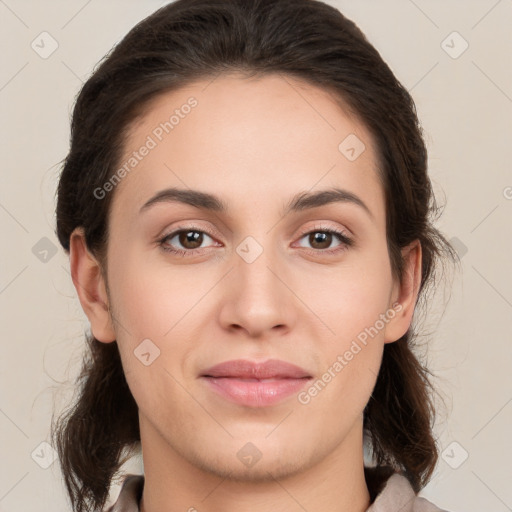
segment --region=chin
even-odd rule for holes
[[[224,463],[209,464],[205,461],[199,466],[205,471],[229,480],[242,483],[273,483],[277,480],[282,480],[300,473],[306,469],[302,459],[297,459],[297,451],[291,457],[292,460],[283,461],[282,457],[264,455],[255,463],[250,467],[241,462],[235,456],[235,461],[230,457],[224,460]]]

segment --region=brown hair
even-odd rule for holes
[[[394,276],[402,278],[401,248],[419,239],[423,256],[419,299],[425,299],[426,285],[434,283],[436,264],[443,255],[455,260],[457,254],[439,231],[433,227],[434,215],[439,213],[427,173],[427,154],[413,99],[356,25],[334,8],[317,0],[178,0],[163,7],[136,25],[104,59],[80,90],[72,116],[70,150],[64,162],[58,187],[56,234],[65,251],[69,252],[71,231],[83,226],[88,249],[104,263],[108,238],[108,216],[113,192],[99,200],[93,192],[112,177],[119,164],[127,131],[134,120],[143,114],[148,102],[163,93],[180,88],[190,82],[234,71],[255,75],[282,73],[328,90],[363,122],[374,138],[379,159],[378,166],[385,192],[388,249]],[[51,428],[73,509],[80,512],[101,508],[107,500],[111,483],[130,453],[140,442],[137,406],[125,380],[117,343],[104,344],[87,334],[88,349],[83,361],[76,400]],[[404,472],[417,492],[427,483],[439,456],[432,432],[434,417],[433,397],[428,370],[421,364],[411,349],[415,334],[412,327],[399,341],[385,345],[380,372],[372,395],[364,411],[364,429],[370,440],[375,464]]]

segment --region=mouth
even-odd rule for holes
[[[306,370],[290,363],[278,360],[269,360],[263,363],[257,363],[247,360],[235,360],[222,363],[206,370],[200,376],[201,380],[206,383],[209,389],[230,402],[249,407],[263,407],[277,404],[295,393],[299,392],[313,377]]]
[[[304,369],[296,365],[280,360],[274,359],[270,359],[264,362],[255,362],[248,360],[239,359],[224,362],[216,365],[204,371],[200,376],[205,377],[233,378],[262,380],[269,379],[282,379],[291,378],[295,379],[311,377],[311,375]]]
[[[202,380],[208,385],[209,389],[229,401],[241,405],[249,407],[265,407],[275,405],[301,390],[312,377],[294,378],[276,378],[262,379],[227,377],[214,377],[202,376]]]

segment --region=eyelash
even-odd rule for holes
[[[301,239],[307,235],[314,233],[327,233],[336,235],[341,243],[339,246],[333,249],[306,249],[306,251],[311,253],[332,254],[336,254],[346,250],[353,245],[353,241],[344,231],[333,228],[325,229],[321,227],[315,227],[314,229],[301,233],[300,237]],[[185,227],[179,225],[177,229],[159,239],[158,243],[162,250],[179,256],[188,257],[195,255],[197,252],[201,252],[204,249],[172,249],[165,245],[165,241],[173,238],[177,235],[183,232],[197,232],[209,235],[213,239],[214,235],[209,229],[199,229],[193,226]]]

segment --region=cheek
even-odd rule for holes
[[[200,295],[206,291],[206,282],[203,291],[199,281],[194,276],[194,270],[190,267],[182,266],[175,268],[160,261],[153,264],[144,252],[126,249],[121,256],[112,252],[112,261],[118,263],[112,264],[109,273],[109,279],[116,316],[119,325],[118,334],[124,339],[128,337],[141,340],[145,338],[156,339],[162,338],[173,326],[179,319],[183,317]]]
[[[385,264],[384,269],[372,271],[368,266],[363,273],[351,268],[335,285],[331,282],[327,292],[322,292],[318,283],[311,295],[316,300],[310,306],[320,312],[320,316],[329,327],[324,335],[318,338],[316,348],[321,354],[323,372],[317,376],[298,398],[300,403],[329,415],[333,420],[328,424],[335,430],[341,418],[348,422],[361,414],[370,397],[379,372],[384,345],[385,328],[394,316],[394,311],[388,310],[388,303],[391,281],[386,278]]]
[[[198,325],[215,316],[224,303],[224,296],[242,298],[244,290],[237,285],[229,275],[222,279],[229,266],[213,261],[203,261],[197,264],[172,263],[159,256],[149,255],[126,248],[122,254],[112,253],[109,274],[110,287],[112,291],[119,337],[133,337],[132,343],[146,339],[163,339],[180,324]],[[279,299],[298,314],[290,317],[316,331],[317,335],[341,345],[354,338],[363,330],[372,326],[387,307],[392,282],[389,261],[384,247],[346,255],[346,259],[330,265],[297,259],[291,261],[282,272],[281,278],[286,285],[272,290],[270,294],[279,293]]]
[[[176,437],[189,435],[184,426],[192,424],[211,425],[211,419],[185,389],[192,383],[191,370],[211,333],[222,335],[218,321],[221,309],[229,298],[240,298],[245,291],[228,275],[222,280],[227,268],[218,263],[174,266],[166,263],[151,264],[142,257],[131,256],[128,250],[111,269],[110,280],[118,323],[118,341],[128,385],[143,415],[173,432]],[[304,343],[302,349],[316,357],[318,374],[308,387],[298,396],[295,404],[298,424],[310,424],[320,443],[327,439],[339,439],[362,412],[371,394],[379,369],[383,347],[381,330],[372,331],[381,314],[385,313],[390,286],[389,268],[385,257],[362,256],[328,267],[303,261],[289,265],[280,276],[286,285],[275,289],[291,314],[293,321],[291,328]],[[154,341],[160,352],[151,364],[145,365],[134,353],[144,338]],[[155,348],[148,344],[146,351],[152,359]]]
[[[297,280],[297,286],[301,286],[303,296],[308,297],[308,304],[325,322],[329,328],[327,332],[327,340],[337,344],[340,349],[367,329],[371,328],[387,310],[393,283],[389,261],[386,256],[377,253],[373,255],[361,254],[346,263],[341,264],[331,273],[323,276],[319,274],[311,281],[312,285],[306,287]],[[383,336],[384,332],[379,322],[379,334]]]
[[[362,409],[366,403],[373,388],[380,368],[386,327],[395,315],[395,310],[389,309],[389,300],[392,283],[391,270],[385,254],[381,256],[362,257],[349,266],[340,266],[335,275],[316,283],[309,295],[311,309],[315,310],[328,328],[321,344],[322,358],[325,370],[316,385],[304,399],[322,394],[317,403],[319,407],[352,408],[353,414]]]
[[[109,279],[114,310],[117,339],[127,380],[136,401],[142,404],[154,404],[157,410],[158,404],[169,403],[176,404],[188,398],[178,383],[189,377],[192,366],[189,362],[197,346],[198,334],[208,332],[206,323],[211,321],[211,299],[207,295],[215,281],[210,271],[200,275],[192,266],[175,268],[165,264],[149,264],[147,258],[125,251],[122,258],[111,260],[120,262],[110,267]],[[164,389],[164,396],[159,396]]]
[[[325,372],[312,380],[310,386],[304,389],[297,397],[302,408],[303,420],[316,422],[319,430],[326,439],[342,439],[358,418],[360,418],[371,396],[378,375],[382,354],[382,345],[376,345],[366,346],[360,345],[357,349],[352,345],[350,360],[345,352],[332,354],[331,361],[325,368]]]
[[[125,258],[111,275],[112,300],[115,307],[117,339],[124,372],[131,392],[142,413],[156,421],[173,422],[173,428],[180,428],[181,424],[189,425],[191,421],[191,409],[197,414],[193,407],[194,403],[182,385],[190,376],[184,373],[195,345],[191,341],[191,322],[187,312],[192,311],[199,298],[207,289],[193,292],[193,287],[184,294],[182,290],[187,289],[186,279],[181,279],[179,273],[156,271],[155,267]]]

